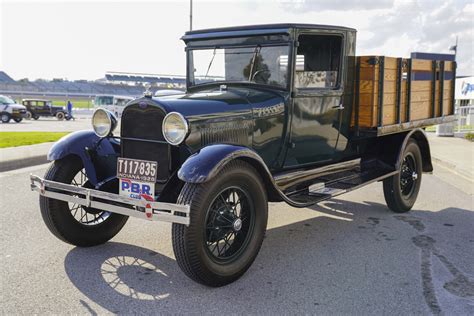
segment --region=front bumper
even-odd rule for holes
[[[26,111],[23,111],[19,112],[12,112],[11,116],[13,119],[26,118],[27,114],[27,112]]]
[[[43,179],[34,175],[30,175],[31,185],[31,190],[39,192],[40,195],[54,199],[74,203],[80,205],[133,217],[155,221],[162,221],[183,224],[188,226],[190,222],[189,214],[190,212],[190,206],[170,203],[139,200],[111,193],[95,190]]]

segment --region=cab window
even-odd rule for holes
[[[338,87],[340,78],[342,47],[342,37],[337,35],[309,35],[305,34],[298,37],[299,44],[297,50],[297,54],[295,68],[295,88],[322,88],[333,89]]]

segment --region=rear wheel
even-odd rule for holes
[[[26,118],[27,120],[31,120],[33,117],[33,113],[31,111],[27,111]]]
[[[1,114],[1,119],[2,123],[9,123],[11,119],[11,115],[8,113],[6,112]]]
[[[403,157],[398,174],[384,180],[383,185],[384,196],[387,204],[390,209],[395,212],[400,213],[408,212],[413,206],[417,198],[421,184],[422,172],[422,160],[420,150],[415,140],[409,140],[403,154]]]
[[[104,243],[116,235],[122,228],[129,217],[103,210],[99,210],[67,202],[40,196],[40,207],[42,216],[45,223],[51,232],[58,238],[68,243],[78,246],[85,247],[98,245]],[[45,174],[45,179],[73,185],[81,187],[92,188],[83,168],[82,161],[75,157],[68,157],[53,162]]]
[[[22,118],[14,118],[14,120],[16,123],[20,123],[22,120]]]
[[[55,115],[58,120],[64,120],[65,116],[66,115],[62,112],[57,112],[56,115]]]
[[[246,163],[239,161],[230,162],[214,179],[202,184],[185,184],[178,199],[178,204],[189,204],[191,208],[191,224],[187,227],[180,224],[172,224],[173,248],[177,262],[186,275],[197,282],[210,286],[223,286],[236,280],[243,275],[253,262],[259,251],[263,240],[267,222],[267,205],[266,192],[255,169]]]

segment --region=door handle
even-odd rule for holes
[[[344,108],[343,104],[341,102],[341,104],[337,106],[334,106],[331,108],[339,110],[343,110]]]

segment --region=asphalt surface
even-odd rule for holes
[[[131,218],[122,231],[109,243],[93,248],[76,248],[59,241],[47,229],[40,217],[37,194],[29,191],[28,173],[44,174],[45,165],[0,174],[1,229],[0,314],[140,314],[175,313],[288,314],[302,313],[313,314],[474,314],[474,220],[473,197],[434,175],[423,175],[423,185],[413,212],[401,215],[393,214],[386,208],[380,183],[376,183],[312,208],[296,209],[282,203],[270,205],[268,232],[259,255],[249,271],[236,283],[217,289],[204,287],[188,279],[178,268],[171,249],[170,224],[147,222]]]
[[[41,117],[37,120],[30,120],[24,119],[19,123],[15,123],[13,120],[6,124],[0,123],[0,131],[8,132],[31,131],[58,132],[69,132],[86,129],[91,129],[91,119],[93,111],[81,110],[75,114],[75,120],[64,120],[60,121],[53,117]]]

